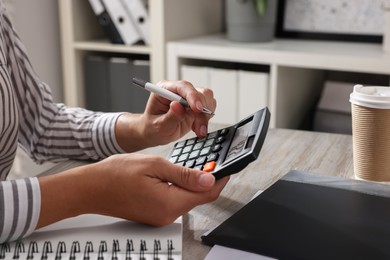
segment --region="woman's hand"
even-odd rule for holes
[[[113,216],[157,226],[166,225],[198,205],[213,201],[217,198],[229,179],[229,176],[217,181],[211,174],[173,164],[161,157],[137,154],[123,154],[112,156],[98,163],[72,169],[60,174],[40,178],[42,200],[41,213],[38,228],[65,218],[88,213],[93,213]]]
[[[176,101],[173,102],[155,94],[151,94],[147,105],[144,114],[140,115],[136,115],[124,114],[120,116],[117,123],[116,134],[119,145],[127,152],[131,152],[145,148],[158,145],[167,144],[180,138],[191,130],[195,132],[197,136],[202,137],[206,136],[208,131],[208,123],[211,116],[202,112],[203,107],[206,107],[212,111],[215,111],[216,105],[212,90],[208,88],[195,89],[193,85],[186,81],[160,81],[157,85],[179,94],[181,96],[186,99],[189,104],[191,109],[187,109]]]
[[[104,178],[110,183],[103,187],[101,193],[103,196],[100,200],[105,207],[100,208],[102,214],[112,215],[130,220],[158,226],[169,224],[182,215],[198,205],[213,201],[218,198],[220,193],[226,184],[229,178],[215,182],[215,177],[208,173],[173,164],[161,157],[134,154],[130,155],[122,155],[114,156],[103,161],[97,165],[100,171],[110,173]]]

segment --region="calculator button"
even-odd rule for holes
[[[211,140],[207,140],[204,144],[204,147],[211,146],[213,145],[214,141],[214,139],[209,139]]]
[[[172,152],[171,158],[172,157],[178,156],[181,152],[182,149],[180,148],[176,149]]]
[[[191,168],[195,166],[195,160],[190,160],[186,162],[185,165],[187,167]]]
[[[176,163],[178,157],[172,157],[168,159],[170,160],[169,161],[172,163]]]
[[[215,145],[214,145],[212,149],[213,152],[217,152],[221,150],[222,148],[223,147],[219,144]]]
[[[189,155],[187,152],[186,154],[182,154],[178,159],[178,162],[181,162],[187,160]]]
[[[203,171],[207,172],[211,172],[215,169],[216,163],[215,161],[211,161],[207,163],[206,163],[203,168]]]
[[[189,153],[192,149],[192,145],[191,145],[184,147],[182,153],[184,154],[185,153]]]
[[[217,138],[216,141],[217,144],[225,142],[223,141],[226,139],[222,136],[221,136]]]
[[[214,133],[210,133],[207,138],[208,139],[213,139],[217,136],[217,132],[212,132]]]
[[[211,149],[211,147],[205,147],[207,148],[203,148],[200,152],[200,156],[203,156],[209,154],[209,153]]]
[[[199,139],[195,142],[198,143],[202,143],[202,144],[208,139],[205,138],[201,138],[203,139]]]
[[[195,143],[196,138],[191,139],[187,140],[187,145],[190,145]]]
[[[193,148],[193,150],[198,150],[202,148],[203,144],[203,142],[199,143],[196,143]]]
[[[202,170],[203,166],[204,165],[197,165],[193,168],[195,169],[200,170]]]
[[[177,143],[176,148],[180,148],[184,147],[184,146],[186,142],[187,141],[181,141]]]
[[[183,162],[178,162],[174,164],[178,165],[183,166],[186,164]]]
[[[194,159],[198,157],[200,152],[200,150],[198,150],[191,152],[191,154],[189,155],[189,159]]]
[[[209,139],[205,142],[204,147],[212,146],[211,145],[213,144],[214,140],[215,139]]]
[[[196,160],[196,165],[204,165],[206,163],[206,159],[208,159],[204,156],[205,157],[201,157]]]
[[[219,154],[217,153],[211,153],[207,158],[207,160],[208,162],[213,161],[217,161]]]
[[[227,128],[220,130],[219,134],[222,135],[226,135],[229,131],[229,129],[225,129]]]

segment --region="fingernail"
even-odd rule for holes
[[[215,180],[214,176],[209,173],[205,173],[201,174],[198,180],[199,185],[203,187],[210,187],[214,185]]]
[[[197,109],[201,111],[203,110],[203,104],[199,101],[197,101],[196,104]]]
[[[207,127],[204,125],[203,124],[200,128],[200,132],[202,136],[206,136],[207,134]]]

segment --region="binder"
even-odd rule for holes
[[[149,61],[145,60],[131,59],[123,57],[113,57],[109,59],[109,85],[108,83],[109,90],[110,110],[113,112],[121,112],[125,111],[133,113],[143,113],[145,109],[149,96],[149,92],[146,91],[131,84],[131,79],[134,77],[142,77],[146,80],[150,79],[149,72]]]
[[[153,227],[117,218],[91,214],[87,214],[61,221],[36,231],[28,237],[20,241],[2,244],[0,246],[0,259],[172,259],[181,259],[182,253],[182,219],[180,218],[173,223],[163,227]]]
[[[212,231],[202,237],[203,243],[210,245],[216,244],[246,251],[279,259],[390,259],[390,220],[390,192],[388,185],[330,176],[323,176],[316,174],[297,171],[291,171],[255,198]]]
[[[100,0],[89,0],[91,6],[97,18],[98,22],[103,29],[106,35],[112,44],[113,43],[118,44],[122,44],[124,43],[119,33],[111,19],[108,13],[102,4]]]
[[[121,0],[100,0],[103,4],[120,35],[125,45],[132,45],[137,43],[142,40],[141,36],[130,17],[128,13],[127,13]]]
[[[108,73],[108,65],[109,67],[108,57],[101,56],[95,55],[87,55],[84,62],[85,80],[85,90],[86,108],[90,110],[97,111],[108,112],[111,110],[109,98],[110,95],[108,86],[109,82]]]
[[[149,45],[150,43],[150,21],[149,17],[148,12],[142,0],[121,0],[125,8],[133,22],[133,23],[138,30],[145,44]]]

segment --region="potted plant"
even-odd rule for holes
[[[225,14],[227,34],[227,38],[232,41],[251,42],[256,42],[269,41],[274,38],[274,34],[276,21],[277,7],[277,0],[226,0],[226,14]]]
[[[261,16],[265,15],[267,8],[267,6],[268,0],[254,0],[254,3],[257,13]],[[246,2],[248,0],[239,0],[242,2]]]

